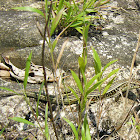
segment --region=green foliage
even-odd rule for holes
[[[82,140],[91,140],[90,130],[89,127],[87,117],[87,113],[84,118],[84,120],[81,132],[82,138]]]
[[[45,115],[45,135],[47,139],[48,140],[50,140],[49,132],[47,120],[48,120],[48,103],[46,104]]]
[[[72,75],[77,85],[77,86],[82,94],[83,94],[83,90],[82,85],[80,80],[74,71],[71,70]]]
[[[5,128],[2,128],[1,132],[0,130],[0,135],[2,135],[3,131],[4,133]]]
[[[114,76],[113,79],[110,81],[108,83],[104,89],[103,93],[101,94],[104,95],[106,93],[112,84],[115,78]]]
[[[56,18],[53,18],[51,27],[50,34],[52,36],[59,22],[64,11],[62,8],[55,17]]]
[[[101,67],[102,67],[100,59],[98,55],[98,54],[92,46],[93,54],[94,62],[95,74],[97,74],[101,72]],[[98,82],[100,79],[101,78],[98,78]]]
[[[35,8],[29,7],[16,7],[11,9],[26,11],[35,12],[39,14],[44,17],[45,17],[43,12]]]
[[[50,34],[52,35],[54,32],[56,28],[63,30],[65,28],[70,25],[70,27],[76,29],[79,33],[83,34],[84,26],[85,24],[90,25],[90,24],[94,25],[92,23],[94,19],[99,18],[98,16],[92,15],[92,16],[88,14],[98,12],[97,6],[98,8],[104,2],[108,0],[102,0],[98,2],[98,6],[97,4],[96,6],[97,0],[93,0],[75,1],[59,0],[59,2],[55,0],[52,3],[47,0],[45,0],[45,13],[38,9],[30,7],[16,7],[11,9],[20,10],[34,12],[35,12],[42,16],[46,19],[47,19],[48,15],[48,8],[51,4],[54,15],[53,13],[53,16],[50,12],[51,16],[51,29]],[[57,26],[58,24],[58,28]]]
[[[22,123],[24,123],[30,125],[35,125],[33,123],[25,119],[18,117],[9,117],[9,119]]]
[[[117,60],[110,61],[108,64],[107,63],[103,69],[102,71],[101,69],[102,67],[100,59],[98,55],[98,54],[92,46],[93,54],[94,62],[95,74],[100,74],[101,73],[100,77],[98,77],[98,81],[100,81],[103,73],[106,69],[108,67],[112,64],[116,62]],[[107,79],[111,77],[113,75],[119,71],[119,69],[116,69],[114,70],[107,75],[106,78],[104,78],[103,82]],[[113,82],[115,78],[113,78],[107,85],[105,88],[103,93],[101,94],[105,94]],[[101,90],[101,88],[98,89]]]
[[[133,125],[136,129],[139,134],[140,134],[140,125],[139,122],[138,124],[139,120],[138,121],[137,123],[133,115],[132,117],[131,117],[132,121],[133,122],[128,122],[128,124]],[[138,119],[140,118],[136,118]]]
[[[71,127],[76,139],[77,140],[78,140],[78,132],[75,127],[73,123],[69,120],[65,118],[63,118]]]
[[[96,16],[88,16],[88,14],[93,12],[97,12],[97,9],[95,9],[94,5],[96,1],[90,0],[85,0],[84,2],[82,1],[76,1],[72,0],[74,1],[63,1],[63,7],[65,7],[65,11],[62,17],[62,21],[60,22],[59,26],[63,28],[67,26],[68,24],[72,23],[70,27],[75,28],[78,32],[82,34],[84,28],[83,28],[85,23],[88,24],[92,22],[95,18],[99,18]],[[58,9],[55,6],[54,10]]]
[[[94,48],[92,48],[93,50],[94,65],[95,71],[95,76],[90,79],[92,80],[87,81],[85,74],[85,72],[87,60],[85,62],[85,58],[87,58],[87,54],[84,55],[84,51],[85,47],[83,47],[83,52],[82,57],[79,57],[78,61],[81,74],[82,74],[83,81],[79,79],[75,72],[71,70],[72,75],[75,82],[76,83],[80,93],[81,97],[77,96],[79,95],[79,93],[77,94],[75,90],[73,88],[69,87],[69,88],[78,101],[80,108],[79,112],[79,116],[80,122],[78,128],[80,128],[80,126],[81,122],[83,125],[81,129],[77,129],[80,130],[81,130],[81,132],[82,140],[89,140],[91,139],[90,132],[86,116],[85,114],[84,120],[83,124],[82,122],[82,114],[83,112],[86,108],[87,96],[96,89],[99,88],[99,92],[101,90],[101,86],[103,83],[105,81],[112,76],[117,73],[119,69],[116,69],[112,71],[104,78],[102,78],[102,75],[103,73],[106,69],[108,67],[112,64],[118,60],[114,60],[105,65],[105,66],[102,71],[102,68],[101,61],[99,57],[97,52],[96,52]],[[69,120],[65,119],[64,119],[71,127],[75,136],[75,137],[79,134],[75,127],[74,126]],[[102,94],[105,94],[108,90],[112,84],[115,78],[114,76],[107,84]],[[93,83],[96,79],[97,81],[94,85]],[[86,42],[86,39],[85,40]]]
[[[85,115],[84,120],[81,131],[82,139],[83,140],[91,140],[91,138],[89,126],[88,124],[87,115]],[[62,118],[70,125],[73,132],[76,140],[80,140],[77,138],[79,138],[78,134],[79,134],[78,130],[79,132],[79,128],[77,131],[76,128],[73,123],[69,120],[65,118]]]
[[[79,102],[80,104],[80,99],[76,92],[75,92],[73,88],[69,87],[68,87],[76,98]]]
[[[6,90],[14,93],[18,95],[18,93],[11,89],[4,87],[0,87],[0,89]]]
[[[24,81],[24,91],[26,88],[28,79],[30,67],[31,60],[32,54],[32,52],[31,52],[26,62],[25,76]]]
[[[88,25],[83,27],[83,43],[84,43],[83,47],[87,46],[87,42],[88,34],[90,23]]]
[[[106,68],[115,62],[117,61],[115,60],[114,60],[108,63],[103,69],[102,71],[101,69],[102,67],[100,59],[97,53],[93,47],[93,56],[94,60],[95,64],[94,62],[95,74],[96,74],[95,76],[91,78],[91,80],[87,82],[86,78],[84,74],[86,65],[85,66],[84,59],[83,57],[79,57],[78,62],[79,62],[79,66],[83,77],[84,79],[84,89],[80,80],[74,71],[71,70],[72,75],[75,81],[80,92],[84,97],[84,99],[87,98],[88,94],[89,94],[94,91],[94,90],[102,85],[105,80],[109,78],[113,75],[119,71],[119,69],[116,69],[109,73],[105,78],[101,79],[102,75]],[[103,94],[105,94],[113,82],[115,78],[115,76],[107,85],[104,90]],[[76,97],[76,93],[71,87],[70,89],[76,98],[78,98],[78,94]],[[98,79],[97,83],[93,85],[93,82],[97,79]]]

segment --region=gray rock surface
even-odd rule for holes
[[[17,11],[11,10],[13,11],[0,11],[0,20],[1,24],[0,29],[0,37],[1,35],[0,44],[0,48],[12,48],[17,47],[15,48],[25,47],[29,47],[38,45],[39,41],[41,38],[41,37],[36,27],[36,19],[38,19],[42,22],[43,22],[42,18],[35,14],[30,12],[25,12]]]
[[[98,52],[104,66],[109,60],[118,59],[118,63],[125,67],[131,65],[132,58],[134,53],[138,38],[139,30],[140,25],[139,24],[140,16],[139,18],[140,12],[135,2],[124,1],[124,2],[113,1],[107,6],[111,6],[106,8],[101,8],[100,12],[103,16],[103,19],[95,20],[95,24],[98,26],[102,26],[102,30],[96,31],[95,29],[91,30],[90,28],[90,35],[88,43],[88,50],[89,56],[88,54],[89,59],[88,63],[91,67],[93,60],[91,54],[91,50],[90,46],[93,46]],[[1,24],[0,37],[1,35],[0,43],[1,53],[2,53],[9,48],[10,52],[8,54],[14,62],[15,62],[18,57],[20,62],[21,61],[25,63],[25,59],[29,54],[30,50],[34,51],[33,52],[33,59],[34,63],[41,64],[41,51],[41,47],[40,43],[41,37],[36,27],[36,18],[39,19],[40,23],[43,29],[43,19],[36,14],[28,12],[6,11],[0,11],[1,18],[0,19]],[[78,56],[82,53],[82,40],[75,37],[71,37],[73,38],[69,38],[69,47],[64,52],[63,56],[62,61],[66,61],[65,64],[70,66],[66,66],[65,70],[71,68],[77,68],[77,60]],[[59,42],[54,53],[56,59],[63,43],[66,38],[62,38]],[[28,48],[12,52],[12,48],[29,47],[37,46],[33,48]],[[51,67],[49,63],[51,60],[47,53],[46,58],[47,56],[46,62],[48,67]],[[136,60],[138,65],[140,61],[140,53],[138,52]],[[16,62],[18,67],[25,67],[20,65],[21,63]],[[128,3],[124,5],[123,3]]]

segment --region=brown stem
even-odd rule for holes
[[[52,6],[50,6],[48,18],[46,22],[43,36],[43,40],[42,51],[42,63],[44,75],[44,82],[46,95],[47,97],[48,105],[50,112],[50,118],[53,125],[53,130],[54,128],[55,135],[57,139],[58,140],[58,136],[56,128],[54,121],[53,113],[52,112],[52,108],[49,96],[47,85],[46,73],[44,59],[45,45],[46,35],[46,31],[48,31],[48,37],[49,35],[49,31],[47,30],[50,17],[51,7]]]

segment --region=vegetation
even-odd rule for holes
[[[53,52],[58,41],[61,35],[70,28],[73,28],[79,32],[83,37],[83,51],[82,56],[80,56],[78,60],[79,68],[79,77],[75,72],[71,70],[71,73],[79,91],[75,91],[72,87],[68,87],[76,98],[77,99],[79,108],[78,113],[78,122],[77,124],[78,128],[69,120],[63,116],[63,120],[64,120],[71,126],[74,136],[76,140],[82,139],[83,140],[91,140],[90,130],[87,118],[87,105],[89,104],[90,100],[87,99],[87,96],[97,88],[101,94],[102,86],[106,79],[110,78],[110,80],[106,86],[102,94],[105,94],[113,82],[115,78],[114,74],[118,72],[119,69],[116,69],[111,72],[104,78],[102,76],[103,72],[112,64],[118,60],[115,60],[110,62],[102,69],[101,61],[95,49],[92,46],[94,62],[95,76],[88,81],[85,75],[87,62],[87,45],[88,31],[90,26],[93,25],[93,20],[99,16],[94,15],[90,16],[90,13],[98,12],[98,7],[107,3],[110,0],[89,0],[73,1],[63,0],[55,1],[57,0],[49,1],[45,0],[45,5],[42,11],[34,8],[28,7],[17,7],[13,9],[35,12],[39,14],[44,17],[45,21],[44,33],[40,29],[38,25],[39,34],[43,37],[42,54],[42,64],[44,72],[44,81],[41,85],[40,90],[38,97],[36,112],[35,113],[26,95],[26,89],[28,76],[30,65],[32,53],[29,56],[26,65],[26,69],[24,83],[24,92],[25,98],[42,132],[47,140],[50,140],[51,138],[49,134],[49,130],[47,121],[48,117],[48,107],[50,112],[50,118],[55,134],[57,140],[61,139],[63,138],[59,138],[54,120],[53,112],[52,111],[52,107],[47,86],[46,74],[44,60],[44,50],[46,41],[51,51],[50,52],[51,55],[54,74],[54,78],[59,64],[60,59],[56,62],[54,61]],[[45,86],[45,90],[48,103],[46,104],[45,117],[45,130],[43,130],[38,119],[38,110],[39,100],[41,92],[43,85]],[[8,118],[15,121],[22,122],[31,125],[35,125],[25,119],[15,117],[13,118]],[[51,38],[55,32],[58,34],[54,41],[52,43]],[[101,109],[99,106],[99,111],[101,114]],[[57,82],[58,86],[59,84],[58,80]],[[49,39],[47,40],[46,35]],[[93,84],[96,80],[97,82]],[[60,104],[57,102],[58,106]],[[59,57],[61,58],[62,54]],[[59,92],[59,85],[58,90]],[[139,126],[136,127],[139,128]]]

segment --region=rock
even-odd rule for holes
[[[7,73],[10,74],[7,76],[11,76],[11,77],[15,79],[23,82],[25,77],[25,70],[26,68],[22,70],[23,69],[20,69],[14,65],[10,62],[9,57],[3,57],[4,61],[6,66],[4,66],[9,68],[7,72],[6,74],[6,71],[7,70],[1,70],[0,72],[0,76],[6,76]],[[43,72],[44,74],[43,68],[42,66],[36,65],[32,62],[31,62],[29,71],[28,80],[27,78],[28,83],[42,83],[44,80],[44,76]],[[63,75],[66,73],[63,70],[57,69],[55,75],[55,77],[53,74],[51,70],[45,67],[46,77],[46,81],[49,82],[53,82],[63,78]],[[3,62],[2,64],[4,65]]]
[[[23,47],[27,47],[35,46],[39,44],[39,40],[41,40],[41,37],[37,28],[36,27],[36,19],[40,19],[38,20],[43,23],[43,19],[36,14],[35,13],[27,12],[16,11],[12,10],[13,11],[0,11],[0,16],[1,28],[0,33],[1,37],[0,42],[0,48],[10,47],[10,48],[14,47],[18,48]],[[41,25],[43,25],[42,23]]]
[[[138,24],[140,19],[138,7],[136,3],[128,0],[124,0],[122,3],[116,0],[117,1],[111,1],[107,8],[100,8],[100,12],[103,16],[104,19],[96,20],[94,22],[97,27],[102,25],[102,30],[99,31],[91,28],[89,32],[90,32],[90,36],[88,40],[88,66],[93,66],[93,60],[91,46],[93,46],[97,51],[101,59],[103,65],[107,64],[110,60],[118,59],[118,63],[126,67],[130,67],[133,55],[134,54],[138,39],[139,29],[140,25]],[[15,61],[18,68],[25,68],[25,61],[31,50],[33,51],[33,62],[39,65],[42,65],[41,58],[41,45],[39,45],[42,39],[36,27],[34,17],[38,18],[43,29],[43,19],[34,13],[25,12],[17,11],[8,11],[6,12],[1,12],[1,18],[2,27],[1,34],[0,47],[5,48],[9,46],[11,48],[16,46],[17,47],[35,46],[36,47],[22,49],[20,50],[12,51],[11,50],[9,54],[11,58],[10,59],[15,65]],[[65,70],[72,69],[76,70],[78,66],[77,59],[82,52],[82,45],[83,47],[82,39],[75,37],[69,37],[68,47],[66,48],[62,57],[60,67]],[[62,37],[59,41],[54,52],[54,58],[56,62],[57,57],[63,43],[67,39]],[[52,69],[51,58],[49,55],[49,50],[46,46],[47,50],[45,54],[46,54],[45,63],[47,67]],[[140,53],[137,53],[136,60],[137,66],[140,62]],[[136,18],[138,20],[132,20]]]
[[[9,67],[8,68],[5,64],[1,63],[0,64],[0,70],[5,70],[9,71],[10,70]]]
[[[3,77],[10,78],[10,72],[5,70],[0,70],[0,77],[2,77],[5,78]]]

